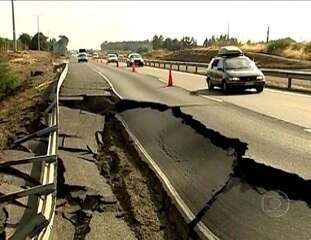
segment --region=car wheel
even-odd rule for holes
[[[214,88],[214,86],[209,78],[207,79],[208,89],[209,90],[213,90]]]
[[[263,91],[264,87],[265,86],[259,86],[261,87],[256,87],[257,94],[258,93],[259,93]]]
[[[223,81],[222,88],[224,93],[225,91],[225,93],[228,92],[228,89],[226,81]]]

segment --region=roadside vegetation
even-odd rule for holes
[[[109,51],[126,53],[131,52],[137,52],[142,54],[148,58],[154,58],[172,60],[190,61],[207,62],[212,58],[209,56],[215,54],[220,47],[229,45],[238,46],[252,58],[259,59],[267,58],[270,55],[282,57],[296,60],[302,60],[311,61],[311,42],[298,42],[289,37],[279,39],[271,40],[268,42],[253,42],[249,40],[247,42],[243,42],[235,37],[229,37],[226,33],[218,36],[214,35],[205,38],[202,45],[198,45],[197,40],[193,37],[189,36],[185,36],[180,39],[175,38],[165,37],[162,35],[154,35],[151,40],[137,41],[110,42],[104,41],[101,45],[101,49],[104,53]],[[289,68],[303,68],[298,64],[290,64]],[[197,56],[191,56],[191,53],[195,53]],[[276,62],[279,60],[272,60],[272,62]],[[268,56],[263,56],[259,54],[264,54]],[[204,58],[197,55],[205,56]],[[186,56],[190,58],[185,59]]]
[[[19,82],[16,75],[12,72],[6,60],[2,57],[2,59],[0,56],[0,101],[6,97],[12,94],[16,91],[19,86]]]
[[[17,49],[18,51],[27,50],[38,50],[38,36],[40,39],[40,50],[43,51],[48,51],[54,53],[52,54],[61,55],[65,55],[67,51],[66,47],[67,47],[69,40],[65,35],[60,35],[58,41],[54,38],[50,38],[46,36],[41,32],[32,36],[26,33],[22,33],[19,37],[17,41]],[[0,37],[0,53],[2,52],[4,53],[8,51],[13,50],[13,41],[9,39]]]

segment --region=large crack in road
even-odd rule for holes
[[[245,154],[248,144],[236,139],[228,138],[199,122],[190,115],[183,113],[179,107],[170,107],[162,104],[130,101],[124,101],[116,103],[116,110],[145,147],[146,151],[156,160],[163,170],[188,202],[196,216],[189,224],[190,232],[201,221],[222,239],[298,239],[310,239],[311,233],[308,226],[310,222],[308,218],[310,212],[310,180],[306,180],[302,176],[256,162],[256,159],[247,158]],[[205,202],[197,201],[201,194],[189,189],[191,186],[198,191],[203,191]],[[206,152],[205,142],[218,148],[217,154],[210,149]],[[196,164],[205,170],[192,169]],[[200,209],[195,206],[198,202],[202,204]],[[158,147],[156,139],[162,139]],[[189,175],[190,170],[190,181],[185,180]],[[192,163],[182,166],[183,162]],[[200,152],[207,155],[202,158]],[[199,136],[205,138],[198,141]],[[195,131],[190,133],[188,128]],[[163,132],[167,134],[163,139]],[[163,158],[170,163],[163,162]],[[208,161],[211,165],[205,165]]]
[[[98,169],[112,189],[117,201],[107,204],[97,192],[84,186],[69,185],[61,179],[59,188],[61,197],[69,202],[71,217],[62,214],[75,225],[74,239],[86,239],[92,235],[92,221],[98,212],[113,212],[114,216],[125,221],[131,230],[134,238],[139,239],[195,239],[199,237],[196,232],[198,223],[203,223],[217,236],[223,239],[294,239],[307,239],[311,236],[306,213],[310,212],[310,182],[297,175],[259,163],[244,156],[247,149],[248,144],[237,139],[227,137],[196,120],[190,115],[183,113],[179,107],[172,107],[162,104],[118,99],[114,97],[85,97],[83,102],[66,104],[71,108],[83,112],[88,111],[103,115],[105,119],[104,129],[99,134],[89,133],[100,146],[98,153],[90,148],[82,150],[97,155],[93,160],[80,154],[79,159],[86,159],[92,164],[96,164]],[[178,209],[164,185],[157,177],[146,160],[135,146],[135,141],[130,137],[133,133],[144,149],[158,165],[194,215],[191,221],[182,218],[183,213],[178,213]],[[77,135],[63,134],[64,139],[77,138]],[[278,200],[282,207],[275,207],[272,200]],[[64,176],[65,168],[59,175]],[[281,233],[271,230],[278,229]],[[288,225],[292,228],[283,227]]]

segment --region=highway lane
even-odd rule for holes
[[[94,71],[99,72],[109,78],[116,91],[123,97],[136,100],[158,102],[170,105],[180,105],[183,112],[188,113],[208,127],[215,130],[225,136],[234,139],[236,138],[243,142],[248,144],[248,148],[245,154],[249,157],[259,162],[279,168],[289,172],[294,172],[300,175],[306,179],[311,179],[311,167],[310,163],[311,149],[311,134],[305,131],[303,127],[272,117],[226,102],[220,102],[193,95],[184,89],[180,88],[165,88],[165,84],[157,80],[157,78],[152,76],[132,73],[125,69],[121,68],[117,69],[113,66],[93,63],[89,65]]]
[[[138,100],[162,102],[171,105],[185,105],[181,108],[184,113],[189,113],[198,119],[208,127],[228,137],[237,138],[248,144],[247,154],[257,161],[283,169],[297,173],[306,178],[310,179],[310,166],[309,162],[310,150],[310,134],[306,133],[301,127],[270,117],[261,114],[226,102],[220,102],[189,94],[186,90],[179,88],[164,88],[164,84],[153,77],[144,75],[131,73],[126,70],[100,64],[87,64],[91,69],[109,78],[115,89],[122,96]],[[258,188],[242,182],[237,178],[233,178],[228,185],[225,192],[219,196],[217,200],[203,217],[203,222],[219,236],[224,239],[297,239],[307,239],[311,234],[308,227],[309,223],[307,213],[310,209],[301,201],[291,202],[290,211],[282,217],[277,219],[269,217],[262,213],[261,204],[262,194],[258,194]],[[159,137],[158,132],[162,132],[162,139],[168,138],[164,145],[167,153],[180,153],[180,148],[175,146],[185,141],[190,134],[175,138],[175,143],[168,139],[173,134],[183,129],[164,125],[170,122],[167,117],[163,119],[159,114],[153,116],[147,111],[127,111],[122,115],[135,135],[154,159],[163,159],[158,163],[168,175],[178,175],[174,177],[170,176],[171,180],[176,182],[188,192],[187,196],[191,195],[189,191],[193,194],[195,205],[199,206],[208,199],[203,197],[208,184],[207,177],[204,173],[204,168],[208,172],[207,166],[202,165],[204,158],[195,158],[201,166],[201,171],[190,172],[186,172],[187,167],[194,170],[194,159],[183,168],[176,168],[169,173],[170,168],[163,164],[172,161],[168,154],[163,154],[163,144],[159,144]],[[195,154],[203,152],[198,139],[194,145],[188,144],[188,148],[182,144],[184,150]],[[202,194],[194,194],[189,185],[183,185],[181,181],[185,176],[196,185],[195,189],[200,189]],[[170,129],[170,133],[163,133],[162,129]],[[185,154],[176,154],[182,159]]]
[[[213,91],[208,91],[206,83],[206,78],[205,76],[188,73],[173,71],[174,84],[201,96],[209,98],[228,102],[272,117],[292,123],[296,124],[305,128],[311,128],[311,96],[309,95],[283,91],[266,88],[265,91],[260,94],[250,91],[246,91],[241,93],[229,94],[225,94],[221,91],[217,90]],[[154,76],[166,83],[168,75],[168,70],[149,67],[136,69],[140,73]],[[245,101],[246,97],[248,101]]]

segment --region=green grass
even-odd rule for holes
[[[293,39],[289,38],[285,38],[281,39],[275,40],[269,42],[267,48],[267,53],[272,54],[278,54],[282,51],[288,48],[296,43]]]
[[[4,59],[0,59],[0,100],[1,100],[6,97],[13,94],[17,89],[19,86],[19,82],[17,78],[11,71],[7,63]]]

